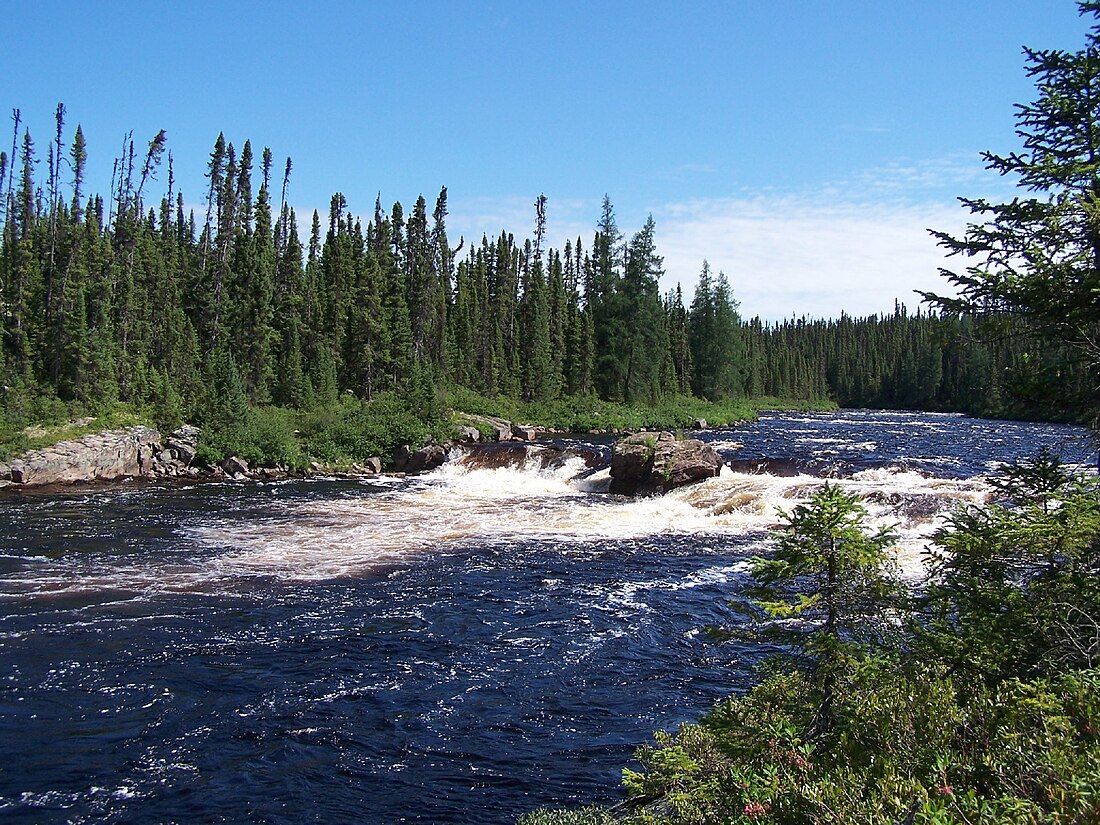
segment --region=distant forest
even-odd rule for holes
[[[664,271],[652,218],[628,238],[619,229],[608,197],[589,243],[579,238],[560,249],[546,246],[546,197],[534,201],[532,237],[520,241],[512,233],[455,243],[446,233],[447,189],[441,189],[432,208],[419,196],[410,211],[376,201],[371,218],[358,217],[341,193],[333,194],[327,216],[314,212],[304,244],[287,197],[292,167],[290,159],[276,171],[268,148],[256,158],[249,140],[238,148],[219,134],[209,155],[202,213],[185,210],[163,130],[145,146],[130,140],[115,165],[109,194],[85,194],[86,142],[79,126],[67,137],[64,105],[59,105],[41,176],[40,151],[15,110],[11,151],[0,153],[0,319],[4,414],[13,422],[43,399],[89,413],[122,402],[149,407],[170,405],[190,417],[203,402],[212,374],[229,369],[237,375],[250,403],[307,409],[330,404],[348,392],[361,399],[433,385],[538,402],[577,394],[648,405],[671,393],[714,399],[737,397],[834,398],[840,405],[959,411],[988,415],[1075,418],[1073,407],[1051,408],[1039,379],[1054,379],[1065,397],[1085,380],[1062,349],[1040,344],[1003,317],[995,328],[967,317],[908,312],[903,305],[883,316],[769,323],[741,318],[731,283],[704,263],[689,306],[678,289],[662,296],[658,283]]]

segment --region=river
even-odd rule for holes
[[[747,686],[764,651],[711,641],[702,628],[733,620],[726,604],[744,584],[747,558],[764,550],[779,508],[790,508],[828,477],[864,497],[875,521],[896,524],[902,537],[894,551],[904,575],[919,581],[927,539],[949,508],[986,499],[985,475],[999,462],[1033,454],[1042,445],[1091,466],[1094,448],[1080,428],[974,420],[955,415],[847,411],[837,414],[766,414],[755,424],[700,434],[734,463],[719,478],[657,498],[632,500],[605,495],[606,471],[589,475],[586,446],[574,459],[548,461],[535,449],[503,461],[469,455],[422,477],[374,481],[314,480],[158,486],[138,483],[0,497],[0,811],[5,822],[505,823],[528,809],[618,800],[620,770],[652,732],[697,717],[718,699]]]

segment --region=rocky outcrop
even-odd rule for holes
[[[678,440],[672,432],[656,433],[642,433],[624,438],[615,444],[610,468],[611,480],[610,492],[625,495],[647,495],[663,493],[681,486],[698,482],[718,475],[723,462],[713,448],[696,439]]]
[[[458,440],[462,442],[477,443],[481,441],[481,434],[477,427],[469,426],[462,426],[458,428]]]
[[[531,425],[515,424],[507,420],[490,416],[462,414],[462,418],[473,423],[476,427],[460,427],[461,440],[476,442],[482,440],[479,431],[488,433],[487,439],[498,442],[519,441],[534,441],[539,437],[540,429]],[[477,433],[477,437],[467,437],[467,430],[472,430]]]
[[[200,431],[197,427],[190,425],[184,425],[172,433],[165,441],[165,449],[167,453],[163,462],[167,468],[173,464],[183,467],[190,466],[196,455]]]
[[[160,433],[150,428],[138,426],[119,431],[111,431],[87,435],[77,440],[61,442],[50,447],[29,452],[5,465],[0,465],[0,479],[16,485],[37,486],[145,476],[153,471],[163,447]]]
[[[235,463],[228,469],[195,465],[199,434],[198,428],[189,425],[180,428],[166,438],[152,428],[137,426],[121,430],[99,432],[29,452],[0,466],[0,487],[23,488],[135,478],[185,477],[250,475],[244,462]],[[239,459],[226,459],[233,463]]]
[[[583,477],[607,466],[607,452],[595,445],[580,445],[566,446],[544,442],[531,443],[512,440],[499,443],[490,442],[462,447],[454,460],[467,469],[490,469],[509,468],[540,472],[548,470],[555,471],[575,465],[578,458],[584,467],[574,467],[577,477]]]

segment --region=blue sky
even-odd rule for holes
[[[1087,28],[1071,0],[925,0],[919,4],[874,0],[740,0],[669,3],[608,2],[216,3],[41,2],[13,4],[5,13],[6,44],[0,55],[0,106],[20,109],[44,159],[57,101],[67,107],[67,138],[80,122],[89,144],[89,184],[106,192],[113,160],[130,129],[140,145],[165,128],[180,187],[195,207],[204,202],[203,170],[219,130],[238,146],[271,147],[279,170],[288,154],[295,162],[289,199],[303,217],[341,190],[354,211],[371,214],[377,193],[387,208],[398,199],[408,208],[421,192],[432,202],[443,184],[448,187],[451,237],[533,233],[535,197],[547,194],[550,240],[581,236],[588,246],[605,192],[611,196],[622,230],[632,233],[652,212],[670,287],[679,281],[689,293],[705,258],[729,277],[744,314],[773,318],[892,310],[895,297],[915,307],[914,289],[945,289],[935,270],[942,261],[925,228],[958,229],[965,223],[956,195],[1008,196],[1005,183],[983,171],[979,152],[1016,149],[1012,105],[1033,98],[1020,47],[1079,48]]]

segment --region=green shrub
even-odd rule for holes
[[[917,666],[907,670],[899,660],[877,659],[849,670],[842,679],[844,700],[837,704],[838,724],[826,740],[808,740],[814,709],[805,699],[807,686],[798,673],[770,677],[744,696],[723,702],[699,723],[683,725],[676,734],[658,733],[653,744],[637,751],[642,770],[623,773],[627,790],[641,799],[662,800],[617,822],[640,823],[770,822],[774,823],[837,822],[853,823],[1100,822],[1100,671],[1089,670],[1036,681],[1011,680],[996,688],[957,685],[942,669]]]
[[[418,448],[424,444],[431,432],[428,426],[415,415],[408,403],[394,395],[388,393],[377,396],[370,402],[356,402],[341,407],[324,409],[304,416],[300,428],[306,451],[311,455],[328,462],[360,462],[376,455],[387,461],[396,448],[406,443]]]
[[[11,425],[5,424],[0,426],[0,461],[5,461],[24,452],[30,448],[30,442],[22,428],[17,428]]]

